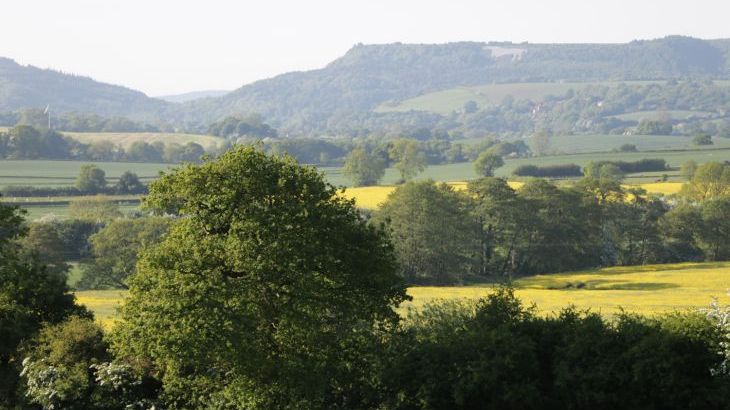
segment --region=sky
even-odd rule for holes
[[[320,68],[340,56],[356,43],[441,43],[457,41],[505,41],[543,43],[627,42],[636,39],[651,39],[676,34],[705,38],[730,38],[730,2],[726,0],[468,0],[203,0],[3,0],[0,12],[0,55],[26,64],[89,76],[97,80],[134,88],[153,96],[212,89],[234,89],[248,83],[290,71]]]

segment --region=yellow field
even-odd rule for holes
[[[373,186],[371,187],[360,187],[348,188],[345,192],[345,197],[350,198],[354,198],[357,206],[362,208],[371,209],[375,209],[386,200],[388,196],[395,188],[394,186]],[[659,183],[650,183],[635,185],[644,189],[649,193],[668,195],[674,194],[680,191],[682,183],[670,182],[663,182]],[[456,188],[454,189],[461,190],[466,189],[467,182],[450,182],[447,184]],[[509,181],[508,183],[513,189],[518,189],[525,183],[517,181]]]
[[[582,309],[589,309],[611,317],[621,309],[648,315],[679,310],[695,310],[707,307],[714,297],[723,305],[730,304],[730,297],[726,294],[730,284],[730,262],[720,263],[690,263],[640,266],[636,267],[617,267],[585,272],[534,276],[518,280],[514,284],[517,296],[527,303],[535,303],[542,313],[556,312],[571,304]],[[486,285],[482,286],[448,287],[412,287],[407,291],[415,299],[401,306],[401,312],[406,313],[408,308],[418,309],[426,303],[446,299],[475,299],[486,296],[494,287]],[[117,291],[81,291],[76,293],[79,302],[85,305],[95,313],[98,320],[107,328],[113,324],[115,313],[125,292]]]

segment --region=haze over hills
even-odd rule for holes
[[[270,124],[289,135],[348,132],[355,128],[378,129],[380,122],[431,125],[442,118],[431,112],[406,113],[374,111],[384,103],[392,104],[427,93],[458,87],[505,83],[546,82],[582,82],[683,79],[730,79],[730,40],[705,40],[675,36],[656,40],[639,41],[623,44],[529,44],[465,42],[442,44],[415,44],[357,45],[322,69],[288,73],[249,84],[221,96],[197,99],[201,94],[167,97],[175,101],[194,100],[176,104],[148,97],[140,92],[54,71],[21,66],[8,59],[0,59],[0,112],[51,104],[55,110],[89,112],[107,116],[124,116],[139,120],[159,120],[177,124],[197,124],[201,127],[230,115],[259,113]]]
[[[204,98],[217,97],[224,95],[230,92],[230,90],[203,90],[199,91],[194,91],[180,94],[159,96],[154,97],[168,102],[179,103],[187,102],[195,100]]]

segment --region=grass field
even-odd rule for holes
[[[709,117],[713,113],[702,111],[676,110],[664,110],[660,111],[640,111],[612,116],[625,121],[634,121],[638,122],[644,119],[651,120],[656,120],[665,118],[673,120],[685,120],[693,117],[700,118],[704,118]]]
[[[71,161],[29,160],[0,160],[0,186],[17,185],[48,186],[66,186],[73,185],[82,165],[93,163],[105,171],[108,180],[112,183],[125,171],[135,172],[144,183],[156,178],[159,172],[169,168],[172,164],[144,163],[115,162]]]
[[[83,133],[73,132],[64,132],[63,134],[83,143],[87,144],[100,141],[110,141],[126,149],[133,143],[137,141],[142,141],[150,143],[158,142],[169,143],[177,143],[183,145],[192,142],[196,143],[202,146],[207,150],[218,146],[225,142],[223,138],[212,136],[191,134],[169,133],[147,133],[143,132],[135,133],[101,133],[87,132]]]
[[[556,312],[571,304],[581,309],[588,309],[610,316],[622,310],[650,315],[678,310],[683,311],[705,308],[716,297],[721,304],[730,304],[730,298],[726,294],[730,284],[730,262],[720,263],[690,263],[610,268],[581,272],[527,277],[514,282],[517,296],[527,303],[535,303],[542,313]],[[400,310],[404,315],[410,307],[417,309],[430,302],[453,299],[476,299],[488,295],[493,289],[492,285],[454,287],[411,287],[408,291],[414,301],[404,303]],[[99,291],[80,291],[75,293],[79,302],[85,305],[95,313],[98,320],[107,326],[112,324],[124,292],[116,290]]]
[[[491,84],[468,87],[460,87],[429,93],[396,103],[385,103],[376,108],[375,112],[392,112],[425,111],[446,114],[463,109],[464,104],[468,101],[474,101],[481,107],[488,105],[500,104],[506,96],[511,96],[518,100],[528,100],[539,101],[548,96],[557,96],[565,94],[570,89],[576,90],[592,85],[615,86],[622,83],[618,82],[572,83],[547,82],[549,83],[525,83]],[[652,81],[623,82],[629,84],[646,84],[653,83]]]

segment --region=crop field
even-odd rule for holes
[[[714,144],[710,146],[699,147],[692,145],[692,137],[682,136],[630,135],[607,135],[597,134],[595,135],[578,135],[552,136],[549,150],[555,153],[566,154],[606,152],[617,150],[624,144],[634,144],[639,151],[691,150],[696,151],[723,148],[730,148],[730,138],[713,138]],[[656,155],[663,155],[662,152]]]
[[[192,142],[196,143],[207,149],[215,148],[223,143],[224,139],[219,137],[213,136],[191,134],[169,133],[162,133],[140,132],[124,133],[68,132],[64,132],[63,134],[76,140],[87,144],[100,141],[110,141],[126,149],[133,143],[137,141],[143,141],[149,143],[161,142],[166,144],[173,143],[177,143],[183,145]]]
[[[505,97],[511,96],[518,100],[528,100],[538,101],[548,96],[555,96],[562,95],[571,89],[575,90],[593,85],[616,86],[621,82],[572,83],[548,82],[546,83],[521,83],[491,84],[468,87],[460,87],[429,93],[399,102],[382,104],[374,110],[378,112],[392,112],[425,111],[446,114],[463,109],[464,104],[469,101],[474,101],[480,106],[500,104]],[[652,81],[634,81],[629,84],[646,84],[653,83]]]
[[[698,310],[707,307],[714,297],[723,305],[730,304],[730,298],[727,294],[730,284],[730,262],[718,263],[689,263],[610,268],[581,272],[535,276],[523,278],[514,282],[517,296],[528,304],[535,303],[540,312],[546,314],[559,311],[569,305],[611,316],[622,310],[650,315],[674,311]],[[425,304],[442,300],[472,300],[484,297],[494,290],[492,285],[453,287],[412,287],[407,290],[413,301],[405,302],[400,309],[401,314],[407,314],[408,310],[422,308]],[[113,323],[117,308],[125,292],[117,290],[77,291],[77,300],[93,311],[99,321],[108,327]]]

